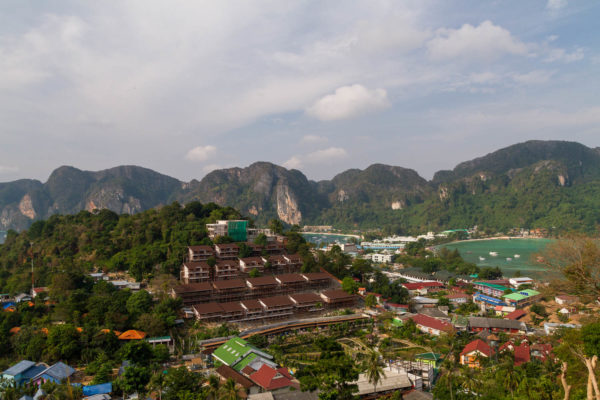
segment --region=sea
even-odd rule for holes
[[[553,239],[536,239],[512,238],[510,239],[501,239],[479,240],[463,241],[440,245],[452,250],[457,249],[465,260],[476,264],[481,267],[494,267],[498,266],[506,277],[513,277],[517,271],[520,271],[521,275],[539,279],[547,277],[557,272],[547,270],[545,266],[542,265],[536,260],[539,255]],[[496,256],[490,254],[490,252],[496,252]]]

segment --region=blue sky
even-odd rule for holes
[[[362,168],[377,162],[413,168],[429,179],[436,170],[452,168],[458,163],[528,139],[576,140],[591,147],[600,146],[600,50],[600,2],[575,0],[503,1],[285,1],[104,1],[100,2],[8,0],[0,4],[0,182],[29,177],[45,181],[52,170],[63,164],[93,171],[123,164],[141,165],[184,180],[199,179],[212,169],[247,165],[260,160],[300,169],[311,179],[328,179],[347,168]]]

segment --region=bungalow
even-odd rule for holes
[[[272,367],[264,363],[259,369],[248,377],[254,382],[260,386],[263,390],[273,392],[288,390],[292,388],[296,390],[300,388],[299,382],[295,381],[289,372],[286,368],[278,368]]]
[[[525,323],[514,320],[500,319],[496,318],[474,317],[469,317],[469,328],[471,332],[479,332],[483,331],[494,332],[517,333],[527,333],[527,328]]]
[[[23,360],[18,363],[7,369],[8,370],[3,371],[0,377],[5,380],[9,382],[14,382],[15,386],[19,386],[27,383],[35,376],[39,373],[45,370],[47,366],[43,364],[36,364],[35,362],[27,360]]]
[[[444,297],[448,299],[451,303],[458,304],[463,304],[468,302],[471,297],[472,296],[462,293],[455,293],[444,296]]]
[[[555,302],[560,305],[567,305],[575,303],[577,303],[579,300],[578,296],[566,295],[559,295],[555,297]]]
[[[419,294],[422,295],[429,293],[437,292],[444,289],[444,284],[436,281],[424,281],[426,282],[403,283],[402,286],[408,290],[411,295]]]
[[[487,343],[480,339],[476,339],[465,346],[463,350],[460,354],[460,361],[461,365],[465,365],[471,368],[481,368],[480,361],[481,358],[489,358],[494,354],[493,350]]]
[[[418,329],[423,332],[436,336],[446,333],[452,332],[454,329],[451,323],[441,320],[422,314],[417,314],[411,317],[411,318],[415,323]]]
[[[32,382],[38,386],[49,381],[55,383],[60,383],[64,381],[75,373],[75,370],[71,367],[61,362],[59,362],[45,369],[32,378]]]

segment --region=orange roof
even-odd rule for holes
[[[34,303],[30,301],[29,300],[28,305],[29,307],[33,307],[34,305]]]
[[[17,309],[13,306],[9,306],[9,307],[4,310],[4,311],[9,312],[15,312],[16,310]]]
[[[48,333],[48,329],[44,327],[43,329],[42,327],[40,331],[45,334],[47,335]]]
[[[101,332],[102,333],[106,334],[111,332],[118,337],[119,335],[120,337],[121,333],[120,331],[112,330],[112,331],[109,329],[102,329]]]
[[[83,328],[81,327],[76,327],[76,330],[80,333],[84,332],[83,331]]]
[[[16,334],[20,332],[21,328],[19,327],[14,327],[9,330],[9,332],[12,334]]]
[[[118,339],[123,340],[141,340],[145,338],[146,337],[146,333],[141,331],[133,330],[127,330],[118,337]]]

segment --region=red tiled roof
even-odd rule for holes
[[[273,286],[277,286],[278,284],[277,280],[272,276],[264,276],[262,277],[252,278],[248,278],[247,280],[248,284],[252,287]]]
[[[259,302],[258,300],[243,300],[241,302],[246,309],[251,310],[262,310],[263,307],[262,306]]]
[[[512,320],[517,320],[521,318],[526,315],[526,312],[522,309],[518,309],[508,314],[503,318],[507,319]]]
[[[317,303],[322,301],[322,298],[315,293],[299,293],[295,294],[291,294],[290,297],[294,301],[298,304],[306,304]]]
[[[198,245],[194,246],[188,246],[188,249],[190,249],[195,252],[201,250],[212,253],[214,252],[212,247],[207,245]]]
[[[222,306],[218,303],[214,302],[209,302],[211,303],[197,304],[192,307],[195,309],[197,313],[201,315],[217,313],[221,313],[224,311]]]
[[[401,285],[406,288],[408,290],[416,290],[424,288],[436,288],[445,287],[442,283],[434,281],[428,282],[404,283]]]
[[[445,297],[449,299],[468,298],[470,297],[470,296],[466,294],[462,294],[459,293],[455,294],[450,294],[443,297]]]
[[[465,346],[464,350],[460,354],[461,356],[476,351],[478,351],[488,357],[489,357],[494,353],[491,347],[481,339],[476,339]]]
[[[422,314],[416,314],[410,318],[417,324],[434,329],[442,331],[451,331],[454,329],[451,323]]]
[[[239,301],[237,301],[232,302],[220,303],[220,305],[225,312],[243,312],[244,310]]]
[[[275,278],[279,281],[284,284],[300,282],[306,282],[306,278],[305,280],[300,274],[293,273],[290,273],[286,274],[276,275]]]
[[[204,270],[210,270],[211,268],[209,264],[207,262],[203,261],[197,262],[192,262],[188,261],[183,263],[183,265],[192,270],[199,270],[197,269]]]
[[[295,385],[294,384],[291,379],[286,376],[290,376],[288,372],[283,368],[275,369],[265,364],[263,364],[261,368],[256,372],[250,375],[250,379],[266,390],[271,391],[277,389],[286,387]]]
[[[530,361],[530,349],[528,344],[523,342],[520,346],[515,346],[514,351],[514,365],[517,366]]]
[[[232,279],[230,280],[214,281],[213,284],[215,288],[219,290],[237,289],[246,288],[246,282],[240,279]]]
[[[202,283],[198,283],[186,284],[175,287],[174,290],[177,293],[188,293],[204,291],[210,291],[213,289],[212,285],[208,282],[200,282]]]
[[[221,365],[215,370],[219,375],[226,379],[233,379],[237,383],[244,387],[245,389],[249,389],[255,384],[247,378],[236,371],[230,367],[226,365]]]
[[[269,308],[274,307],[289,306],[293,306],[294,304],[291,299],[287,296],[281,295],[282,296],[277,296],[260,298],[260,302],[262,302],[265,306]]]

